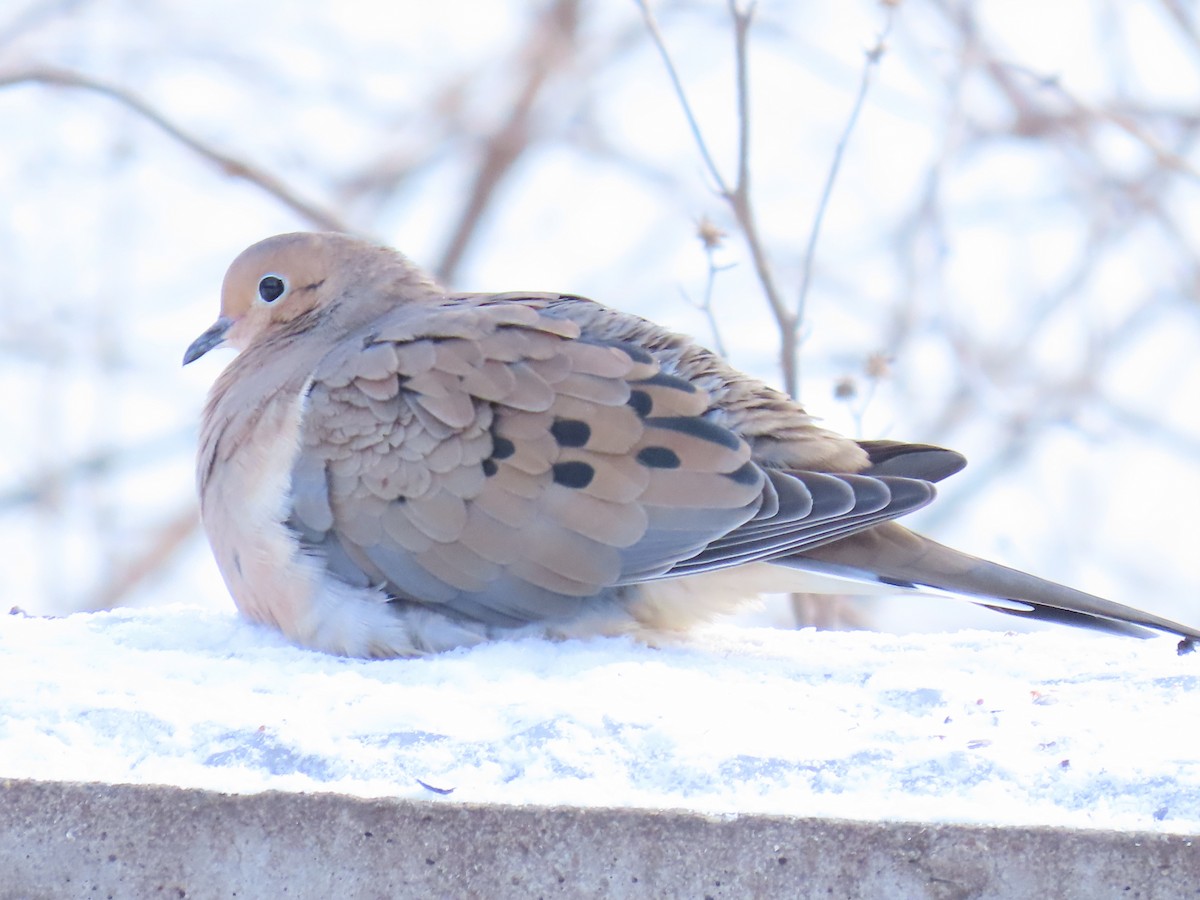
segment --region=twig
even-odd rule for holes
[[[525,80],[507,118],[487,142],[466,202],[435,272],[442,283],[453,283],[464,254],[497,190],[516,162],[532,145],[532,113],[536,102],[549,78],[571,55],[578,23],[578,0],[557,0],[543,15],[536,24],[524,53],[526,64]]]
[[[703,161],[720,194],[727,199],[733,192],[713,159],[687,96],[686,92],[653,13],[649,9],[646,0],[634,0],[642,14],[647,30],[662,60]]]
[[[848,143],[856,125],[871,83],[872,77],[886,49],[885,42],[891,30],[894,14],[894,6],[886,6],[884,25],[873,47],[866,51],[864,64],[857,93],[846,124],[835,148],[834,153],[815,214],[803,261],[802,275],[795,308],[794,318],[797,324],[804,321],[808,293],[810,288],[812,268],[821,227]]]
[[[189,503],[186,508],[180,511],[158,530],[148,547],[121,568],[117,574],[99,589],[87,605],[88,610],[110,609],[121,604],[133,590],[148,578],[163,568],[170,559],[198,529],[200,522],[197,509],[193,503]]]
[[[866,391],[861,391],[858,386],[858,380],[851,375],[840,379],[835,388],[835,397],[844,401],[854,422],[854,435],[858,437],[866,437],[864,430],[865,416],[877,392],[880,382],[891,375],[891,360],[887,354],[880,352],[871,353],[863,362],[862,372],[867,384]]]
[[[734,24],[738,114],[738,181],[732,188],[715,163],[657,23],[645,0],[635,0],[642,13],[647,30],[663,62],[704,164],[720,195],[730,206],[749,250],[758,280],[774,317],[780,334],[780,359],[784,388],[794,396],[796,389],[795,367],[797,323],[783,300],[761,240],[750,193],[749,141],[750,131],[747,39],[755,8],[753,2],[741,8],[735,0],[729,0],[729,8]]]
[[[705,254],[707,263],[707,274],[703,299],[699,302],[692,300],[686,292],[681,289],[684,299],[705,316],[713,339],[713,349],[722,357],[728,356],[713,306],[715,281],[717,275],[734,267],[732,264],[718,265],[715,258],[715,252],[727,234],[705,216],[697,223],[697,234]]]
[[[55,67],[33,67],[0,74],[0,89],[27,84],[38,84],[87,90],[108,97],[151,123],[172,138],[222,170],[226,175],[250,182],[288,207],[319,229],[349,232],[354,230],[337,215],[301,197],[271,174],[250,164],[222,152],[181,128],[138,96],[122,88],[67,69]]]
[[[1200,51],[1200,34],[1197,30],[1196,23],[1192,21],[1186,8],[1177,0],[1160,0],[1161,4],[1166,10],[1168,14],[1176,23],[1180,32],[1187,37],[1193,51]]]
[[[756,5],[752,2],[741,8],[736,0],[729,0],[729,8],[734,24],[738,117],[738,180],[733,194],[727,197],[741,228],[749,249],[756,273],[776,322],[780,335],[780,353],[781,375],[785,392],[798,398],[798,337],[800,322],[788,309],[778,288],[758,230],[757,218],[751,201],[749,156],[750,114],[749,110],[748,37]]]
[[[1106,121],[1124,131],[1153,155],[1157,164],[1200,181],[1200,173],[1189,161],[1167,148],[1128,114],[1119,110],[1104,108],[1087,103],[1065,88],[1058,77],[1039,73],[1024,65],[994,59],[992,65],[996,73],[1006,70],[1020,74],[1033,80],[1038,87],[1052,91],[1071,107],[1071,121]]]
[[[838,142],[815,215],[803,262],[801,283],[795,307],[789,309],[779,290],[759,233],[751,197],[749,83],[748,37],[755,10],[754,1],[742,6],[735,0],[727,0],[734,27],[738,120],[737,180],[732,188],[714,161],[658,25],[645,0],[635,0],[642,14],[648,32],[664,64],[702,159],[721,196],[731,207],[751,255],[755,271],[780,333],[780,367],[784,389],[793,397],[799,397],[800,383],[798,351],[816,248],[823,220],[848,142],[858,120],[871,80],[885,49],[885,41],[892,26],[894,7],[887,5],[885,23],[873,47],[868,51],[858,91],[846,126]]]
[[[716,277],[719,273],[733,268],[732,264],[718,266],[715,261],[714,254],[714,248],[706,245],[705,250],[707,265],[707,273],[703,299],[699,307],[706,319],[713,337],[714,349],[721,357],[728,357],[728,352],[722,336],[720,326],[715,316],[713,305],[714,286]]]

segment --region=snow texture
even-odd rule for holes
[[[171,606],[47,619],[10,615],[0,619],[0,777],[162,784],[235,792],[275,789],[479,802],[680,808],[712,813],[763,813],[867,819],[1045,825],[1189,832],[1200,831],[1200,772],[1196,724],[1200,719],[1200,654],[1178,657],[1173,640],[1096,637],[1063,629],[1023,635],[983,632],[915,636],[712,627],[683,643],[654,649],[623,639],[498,643],[424,659],[375,661],[344,659],[293,648],[278,635],[226,613]]]

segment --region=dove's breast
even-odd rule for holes
[[[218,393],[219,381],[206,417],[198,463],[202,518],[219,570],[237,606],[247,617],[292,634],[295,620],[302,619],[315,589],[313,567],[301,558],[299,544],[284,524],[288,514],[291,465],[299,451],[304,404],[304,389],[278,392],[248,408],[235,392]]]
[[[329,572],[322,557],[306,553],[296,532],[287,523],[293,512],[292,471],[300,455],[307,404],[308,381],[255,400],[224,388],[224,375],[214,387],[205,417],[198,463],[202,519],[221,575],[240,612],[251,620],[277,628],[292,641],[311,648],[342,655],[376,657],[417,654],[476,643],[489,637],[483,627],[458,624],[430,611],[412,608],[404,615],[387,602],[393,598],[379,588],[350,585]]]

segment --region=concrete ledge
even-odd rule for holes
[[[466,897],[836,897],[949,898],[990,897],[1173,898],[1200,894],[1200,843],[1185,835],[865,822],[759,816],[716,818],[676,811],[512,807],[274,792],[239,796],[167,787],[44,782],[0,781],[0,898],[110,897],[115,898],[293,897],[297,898]]]

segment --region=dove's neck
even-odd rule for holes
[[[314,328],[329,329],[324,332],[326,340],[337,340],[401,309],[438,305],[446,299],[446,292],[431,276],[399,254],[394,255],[398,258],[386,269],[363,275],[358,281],[340,290],[338,298],[319,312],[320,322]]]

